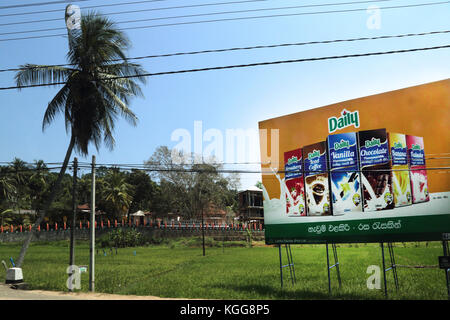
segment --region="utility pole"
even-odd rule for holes
[[[201,202],[201,206],[202,222],[202,242],[203,252],[203,256],[205,256],[205,233],[204,218],[203,209],[203,205]]]
[[[70,231],[70,257],[69,266],[73,266],[75,263],[75,239],[74,235],[76,226],[76,222],[77,200],[77,176],[78,162],[76,157],[75,156],[73,163],[73,182],[72,199],[72,203],[73,213],[71,226]],[[69,290],[72,291],[71,287]]]
[[[93,292],[95,291],[95,156],[92,156],[92,176],[91,199],[91,204],[90,209],[91,207],[90,230],[90,255],[89,278],[89,290]]]

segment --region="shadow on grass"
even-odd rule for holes
[[[222,289],[232,292],[238,292],[242,293],[250,299],[272,299],[279,300],[361,300],[374,299],[374,297],[371,298],[353,293],[343,292],[338,289],[333,289],[332,294],[331,295],[326,292],[299,288],[299,284],[292,286],[291,283],[285,285],[283,289],[281,287],[275,288],[269,285],[261,285],[257,284],[253,285],[245,284],[223,284],[219,286],[212,286],[213,288]]]

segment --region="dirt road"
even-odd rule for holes
[[[171,298],[161,298],[153,296],[140,296],[122,295],[98,293],[92,293],[76,292],[72,293],[66,292],[49,291],[37,290],[19,290],[13,289],[8,285],[4,284],[0,284],[0,300],[175,300]]]

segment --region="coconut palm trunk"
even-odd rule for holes
[[[71,135],[70,143],[66,152],[66,155],[59,173],[57,179],[53,185],[51,189],[50,195],[45,203],[43,208],[40,212],[38,217],[33,226],[31,232],[29,232],[23,244],[20,252],[16,262],[16,266],[20,268],[22,266],[25,256],[34,233],[45,217],[46,214],[57,195],[63,178],[67,168],[72,152],[74,147],[75,141],[74,135]]]

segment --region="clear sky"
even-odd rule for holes
[[[171,134],[178,129],[187,129],[194,137],[194,121],[202,121],[202,130],[217,129],[225,136],[227,129],[258,129],[258,121],[350,99],[448,78],[450,74],[450,48],[430,51],[347,59],[276,65],[151,77],[143,88],[145,98],[132,100],[131,107],[139,119],[138,127],[133,127],[124,121],[119,121],[115,131],[116,147],[112,152],[102,147],[98,152],[92,147],[91,152],[96,155],[98,163],[141,163],[149,158],[158,145],[173,147],[178,143],[171,140]],[[390,35],[445,30],[450,30],[450,4],[380,10],[380,20],[365,10],[370,6],[384,7],[439,2],[439,0],[391,0],[354,4],[241,13],[118,24],[119,27],[145,26],[151,25],[238,17],[354,9],[361,7],[362,11],[291,16],[158,27],[125,31],[134,45],[128,54],[131,57],[156,54],[247,46]],[[43,114],[48,103],[59,88],[29,88],[31,89],[0,91],[0,162],[6,162],[18,157],[29,162],[39,159],[49,162],[62,162],[70,139],[65,131],[63,118],[59,117],[44,133],[41,129]],[[155,72],[249,63],[446,45],[450,43],[450,33],[428,36],[243,51],[140,60],[147,72]],[[43,0],[0,1],[0,40],[10,38],[60,33],[65,30],[7,35],[3,33],[52,28],[65,28],[64,17],[65,4],[46,5],[5,9],[1,7],[25,3],[39,3]],[[58,64],[66,62],[67,38],[61,36],[28,40],[0,41],[0,69],[12,68],[25,63]],[[161,10],[111,15],[111,19],[117,22],[131,20],[219,12],[348,2],[343,0],[333,1],[268,0],[223,5]],[[118,12],[199,4],[233,2],[238,0],[161,0],[152,2],[97,8],[103,14]],[[116,0],[71,1],[81,7],[122,3]],[[0,87],[14,86],[14,72],[2,72],[0,76]],[[242,175],[242,189],[262,179],[259,173]],[[23,24],[12,23],[61,17],[60,21]],[[61,11],[28,15],[4,16],[8,14],[49,10]],[[233,168],[257,170],[259,166],[227,166]],[[90,161],[91,154],[87,159],[77,155],[80,161]],[[259,159],[258,153],[247,160]]]

